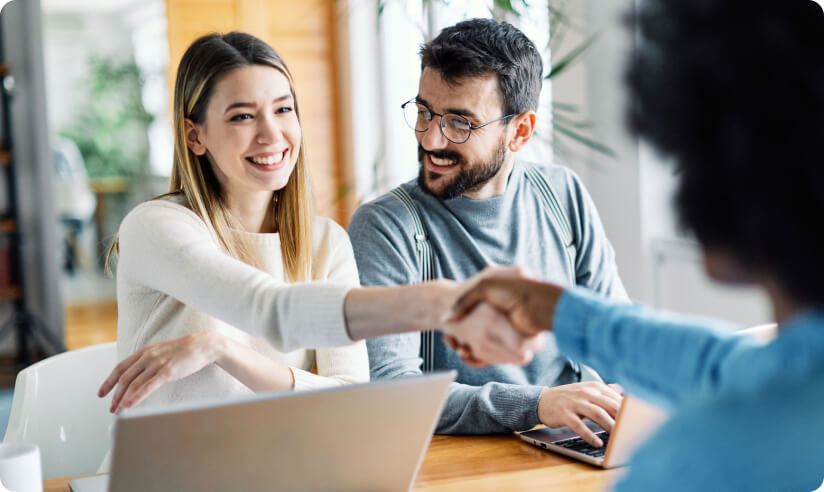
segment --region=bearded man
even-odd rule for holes
[[[517,161],[514,155],[530,140],[535,126],[543,69],[540,53],[523,33],[509,24],[486,19],[471,19],[447,28],[421,49],[422,72],[417,95],[403,105],[404,117],[418,140],[419,177],[359,208],[348,227],[363,285],[399,285],[440,278],[462,281],[492,264],[519,264],[539,279],[567,286],[584,286],[612,300],[627,302],[627,295],[618,274],[613,248],[608,241],[593,202],[577,177],[567,168],[550,164],[536,164]],[[435,432],[449,434],[487,434],[529,429],[538,424],[581,429],[585,417],[610,430],[622,399],[619,391],[590,376],[578,364],[560,355],[552,338],[527,367],[495,366],[478,369],[467,366],[437,333],[415,333],[380,338],[368,342],[371,372],[374,379],[405,377],[432,370],[455,369],[458,374]]]

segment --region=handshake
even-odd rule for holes
[[[494,267],[486,269],[458,287],[457,301],[439,329],[444,333],[444,339],[470,367],[480,367],[490,364],[528,364],[544,344],[543,331],[550,331],[555,307],[564,290],[558,286],[537,281],[525,275],[520,269],[513,267]]]

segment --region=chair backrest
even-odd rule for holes
[[[11,412],[4,442],[29,442],[39,446],[44,479],[95,473],[111,444],[110,427],[115,417],[108,411],[112,393],[105,398],[97,398],[97,391],[101,383],[117,363],[116,341],[59,354],[41,361],[25,369],[18,374],[15,385]]]

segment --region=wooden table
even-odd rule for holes
[[[474,436],[470,437],[434,436],[425,457],[413,489],[417,491],[452,491],[461,490],[484,491],[543,491],[550,490],[587,492],[606,490],[623,473],[623,469],[603,470],[542,450],[527,444],[513,436]],[[68,477],[44,481],[44,492],[69,492]]]

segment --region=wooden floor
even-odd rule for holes
[[[65,309],[65,328],[64,333],[66,346],[69,351],[91,345],[115,341],[117,332],[117,308],[115,299],[105,301],[98,301],[67,305]]]

